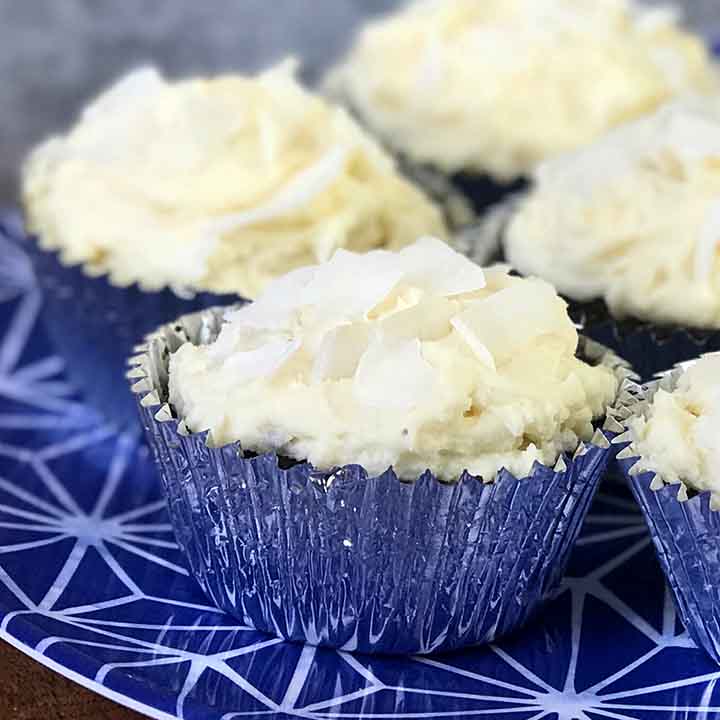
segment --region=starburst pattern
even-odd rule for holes
[[[558,597],[526,629],[496,645],[455,654],[422,658],[372,658],[291,644],[260,634],[212,608],[189,576],[175,543],[150,458],[136,435],[116,435],[74,397],[38,323],[43,303],[16,245],[0,237],[0,254],[13,259],[0,274],[0,636],[66,676],[154,717],[237,719],[271,717],[319,720],[365,718],[408,719],[473,717],[576,720],[657,720],[678,715],[709,718],[720,714],[720,671],[696,649],[679,622],[654,557],[644,523],[629,493],[610,482],[594,503]]]

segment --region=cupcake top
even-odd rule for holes
[[[682,483],[689,488],[699,491],[709,490],[713,496],[713,505],[720,504],[720,354],[713,354],[701,359],[684,371],[673,391],[658,389],[645,415],[630,419],[629,424],[633,438],[633,454],[639,455],[642,468],[654,471],[665,483]]]
[[[425,231],[445,235],[444,223],[436,206],[397,173],[394,161],[341,109],[303,89],[295,80],[293,61],[253,77],[235,75],[169,82],[151,68],[130,73],[88,106],[68,134],[48,139],[31,154],[23,172],[23,192],[29,228],[38,234],[43,247],[60,250],[61,259],[68,264],[82,263],[90,274],[108,273],[110,281],[121,286],[137,282],[143,289],[176,288],[256,295],[269,279],[297,267],[325,260],[340,246],[362,251],[377,247],[403,247]]]
[[[367,26],[343,65],[328,78],[330,91],[344,96],[368,123],[414,160],[433,164],[447,171],[467,170],[490,174],[503,181],[529,173],[541,160],[590,142],[616,124],[650,111],[678,93],[690,90],[702,92],[718,86],[715,70],[702,41],[677,26],[676,14],[666,9],[653,9],[625,0],[417,0],[398,13]]]
[[[273,282],[257,301],[229,314],[215,342],[205,345],[184,344],[169,358],[169,401],[191,431],[210,430],[213,446],[239,441],[245,450],[270,451],[326,469],[358,462],[374,475],[392,467],[400,477],[414,478],[429,468],[442,479],[455,480],[465,470],[491,480],[503,466],[520,478],[528,475],[535,460],[552,465],[562,451],[574,450],[579,440],[591,437],[593,422],[615,398],[617,380],[609,367],[588,365],[574,356],[579,338],[562,301],[550,285],[540,280],[511,277],[502,269],[482,269],[437,239],[425,238],[397,253],[376,251],[361,255],[339,249],[328,263],[299,270]]]
[[[604,298],[615,317],[629,316],[662,324],[677,324],[699,328],[720,328],[720,97],[688,98],[670,103],[651,115],[616,130],[593,145],[542,165],[536,173],[536,184],[507,228],[505,250],[509,261],[523,273],[536,274],[552,282],[561,293],[578,300]]]

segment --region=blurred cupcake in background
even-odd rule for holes
[[[617,356],[579,337],[560,298],[544,280],[513,278],[501,269],[484,270],[437,239],[426,238],[396,253],[376,251],[362,255],[339,250],[328,263],[295,271],[271,284],[257,301],[234,310],[197,313],[161,328],[132,362],[144,425],[164,482],[176,535],[201,586],[220,607],[257,628],[294,640],[365,652],[401,653],[428,652],[486,642],[519,626],[556,588],[591,499],[612,454],[603,423],[628,369]]]
[[[37,240],[27,244],[46,295],[46,323],[70,373],[96,407],[114,407],[114,419],[136,414],[122,376],[124,359],[145,333],[180,314],[241,296],[254,297],[271,278],[298,267],[327,259],[339,247],[362,251],[382,247],[399,248],[427,231],[448,237],[442,214],[423,193],[397,173],[394,161],[340,108],[305,90],[294,80],[295,64],[291,60],[255,77],[234,75],[169,82],[152,69],[137,70],[118,82],[86,108],[68,134],[51,138],[34,150],[24,168],[22,181],[27,227]]]
[[[654,113],[615,130],[591,146],[543,164],[536,173],[534,188],[521,200],[504,231],[505,258],[522,273],[537,275],[553,283],[560,293],[573,300],[573,314],[590,336],[617,349],[648,380],[657,372],[707,351],[720,350],[720,96],[697,97],[670,102]]]
[[[637,391],[635,403],[629,407],[628,432],[616,439],[630,444],[617,456],[648,523],[658,556],[674,594],[681,618],[694,641],[720,664],[720,477],[720,354],[710,354]]]
[[[717,87],[716,69],[702,40],[680,27],[675,11],[648,7],[625,0],[416,0],[395,14],[367,25],[346,59],[327,78],[328,91],[340,97],[395,150],[416,164],[431,166],[455,177],[481,209],[519,186],[518,179],[528,178],[538,163],[591,142],[616,125],[646,113],[682,92],[707,92]]]

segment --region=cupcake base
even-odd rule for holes
[[[643,470],[642,459],[633,447],[631,430],[615,438],[615,443],[625,447],[618,453],[617,463],[639,504],[649,528],[658,558],[674,596],[679,615],[694,642],[707,653],[716,663],[720,664],[720,512],[712,508],[710,492],[689,493],[684,485],[666,484],[653,472]],[[631,417],[643,413],[659,387],[672,391],[680,374],[674,373],[637,390],[633,401],[626,406],[625,414]]]
[[[696,358],[704,353],[720,351],[720,330],[696,330],[675,326],[662,326],[630,318],[621,320],[613,319],[603,300],[582,303],[568,299],[570,315],[586,335],[612,349],[628,361],[644,381],[649,381],[659,373],[679,363]]]
[[[679,326],[665,326],[630,318],[620,320],[613,317],[604,301],[600,299],[587,302],[581,302],[565,297],[570,315],[584,335],[609,348],[628,361],[643,381],[651,380],[656,374],[662,372],[678,363],[695,358],[704,353],[720,351],[720,330],[691,329]],[[516,205],[522,195],[506,199],[486,214],[476,231],[466,236],[467,247],[460,248],[466,255],[483,265],[506,262],[503,240],[507,226],[515,211]]]
[[[215,305],[237,301],[236,295],[220,296],[209,293],[199,293],[188,299],[179,297],[169,289],[156,292],[144,292],[135,285],[124,287],[113,286],[103,277],[89,277],[80,266],[65,266],[59,261],[57,253],[43,250],[32,237],[23,237],[20,245],[30,256],[38,284],[44,295],[41,318],[53,346],[64,361],[66,373],[86,403],[101,413],[120,428],[137,425],[137,408],[125,380],[127,358],[134,353],[134,347],[151,330],[181,314]]]
[[[191,315],[151,336],[147,350],[132,360],[141,378],[135,386],[145,431],[159,467],[178,541],[188,557],[193,574],[215,604],[251,626],[290,640],[367,653],[410,654],[447,650],[491,641],[521,625],[556,589],[589,504],[612,455],[607,435],[599,429],[591,442],[580,444],[573,456],[562,456],[553,468],[536,464],[529,478],[518,479],[504,470],[491,483],[465,473],[457,482],[443,483],[428,471],[408,482],[390,470],[374,478],[357,464],[320,472],[307,463],[291,463],[274,454],[246,455],[238,443],[218,448],[207,447],[207,433],[190,434],[167,403],[167,357],[184,342],[210,341],[219,331],[221,316],[215,311]],[[614,356],[612,367],[623,368]]]
[[[451,180],[454,186],[459,189],[472,205],[476,213],[482,215],[490,208],[514,194],[525,191],[530,183],[524,178],[519,178],[513,182],[501,183],[488,176],[462,172],[452,176]]]

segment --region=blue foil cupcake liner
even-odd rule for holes
[[[483,175],[466,172],[462,172],[451,176],[451,183],[464,194],[478,214],[482,214],[507,198],[525,190],[529,183],[528,179],[522,177],[510,182],[500,182],[487,175]]]
[[[68,266],[61,263],[56,252],[43,250],[32,236],[18,235],[13,223],[8,221],[0,225],[0,232],[14,237],[30,257],[38,284],[44,296],[41,312],[41,320],[55,349],[64,362],[67,375],[81,394],[85,402],[122,428],[137,424],[137,412],[132,394],[128,392],[125,377],[127,357],[133,353],[134,346],[159,325],[182,314],[225,303],[237,302],[237,296],[200,293],[188,298],[181,298],[169,289],[154,292],[144,291],[137,286],[119,287],[111,285],[105,277],[92,277],[86,274],[81,266]]]
[[[657,374],[676,364],[693,359],[704,353],[720,351],[720,330],[706,330],[650,323],[631,318],[615,320],[603,300],[582,303],[568,299],[569,306],[568,311],[575,322],[583,328],[583,332],[595,340],[611,348],[626,358],[644,381],[652,380]]]
[[[643,381],[650,381],[659,373],[679,363],[695,358],[704,353],[720,351],[720,330],[690,328],[677,325],[662,325],[633,318],[618,319],[613,317],[604,300],[582,302],[565,297],[570,316],[586,336],[609,348],[628,361]],[[522,197],[521,193],[508,198],[487,214],[480,226],[467,240],[473,245],[464,252],[481,264],[486,265],[495,262],[506,262],[503,246],[506,227]]]
[[[674,596],[679,615],[694,642],[708,653],[715,662],[720,664],[720,513],[712,507],[710,493],[702,492],[689,496],[685,485],[667,484],[653,472],[643,469],[642,458],[632,444],[632,435],[630,431],[616,437],[614,443],[625,446],[617,456],[617,462],[628,481],[647,522],[658,558]],[[674,373],[635,391],[635,402],[626,407],[632,417],[643,413],[659,387],[672,391],[680,374]]]
[[[174,531],[196,579],[213,602],[248,625],[290,640],[360,652],[397,654],[426,653],[488,642],[519,627],[557,587],[584,516],[612,454],[609,440],[615,431],[598,429],[591,442],[580,444],[573,455],[563,455],[552,468],[536,464],[529,478],[518,479],[504,470],[491,483],[465,473],[456,483],[441,482],[429,471],[407,482],[390,470],[374,478],[356,464],[324,471],[271,454],[245,454],[239,443],[208,448],[208,433],[190,433],[167,402],[167,359],[183,342],[206,343],[216,337],[223,319],[219,309],[181,318],[150,336],[146,350],[131,360],[142,421],[166,491]],[[627,373],[623,362],[594,343],[582,342],[588,359],[608,364],[623,378]]]

